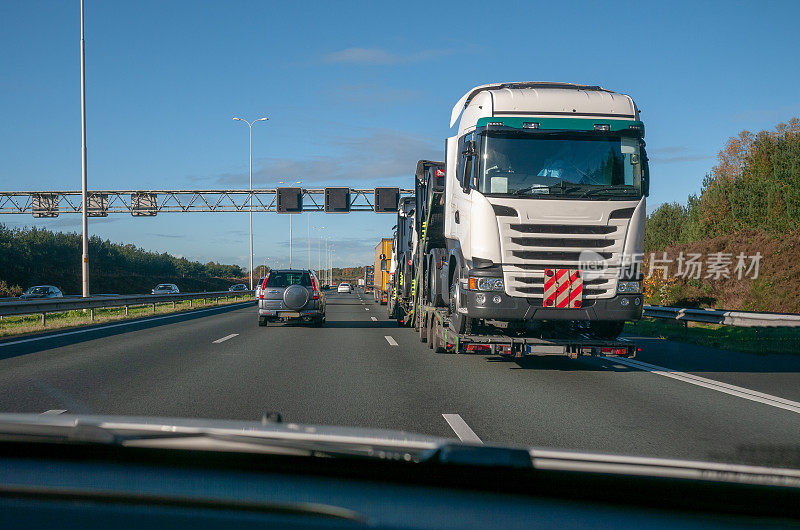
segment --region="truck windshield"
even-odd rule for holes
[[[481,136],[478,190],[485,194],[505,194],[533,196],[539,198],[564,195],[587,197],[601,196],[605,198],[616,195],[633,198],[641,195],[641,164],[639,140],[635,138],[602,136],[594,137],[571,135],[553,135],[486,133]]]

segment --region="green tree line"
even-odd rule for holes
[[[131,294],[148,292],[159,282],[175,283],[183,292],[225,290],[232,283],[244,277],[245,271],[237,265],[227,265],[214,262],[202,263],[162,253],[151,252],[130,244],[119,244],[94,236],[89,239],[89,253],[91,288],[93,293]],[[0,284],[7,291],[0,296],[8,296],[35,284],[48,284],[57,286],[66,294],[79,294],[81,290],[81,236],[76,233],[55,232],[38,228],[10,228],[0,224]]]
[[[690,195],[686,204],[665,203],[648,216],[645,234],[645,252],[658,251],[672,245],[695,242],[748,229],[778,236],[797,230],[800,226],[800,119],[794,118],[787,123],[781,123],[774,130],[755,133],[744,131],[737,136],[730,138],[718,156],[718,162],[704,178],[699,195]]]

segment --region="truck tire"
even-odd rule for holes
[[[445,303],[441,294],[442,290],[442,286],[441,277],[435,263],[431,262],[429,269],[429,280],[428,285],[429,289],[428,294],[428,298],[434,307],[445,307]]]
[[[457,311],[461,296],[460,274],[457,272],[453,282],[450,287],[450,301],[449,305],[450,311],[450,327],[455,334],[470,334],[472,330],[473,319],[462,313]]]
[[[613,340],[619,337],[623,330],[625,322],[623,321],[591,321],[589,324],[589,331],[592,336],[599,339]]]

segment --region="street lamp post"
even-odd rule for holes
[[[317,269],[319,274],[322,274],[321,261],[322,238],[321,235],[318,239],[318,269]],[[320,227],[315,226],[314,229],[317,230],[321,231],[327,229],[324,226]]]
[[[80,1],[80,49],[81,71],[81,121],[82,143],[82,260],[82,297],[90,297],[89,270],[88,241],[88,211],[87,172],[86,120],[85,81],[85,52],[84,29],[84,0]]]
[[[250,269],[250,290],[253,289],[253,235],[252,210],[252,191],[253,187],[252,182],[252,127],[256,122],[269,120],[267,117],[260,118],[251,122],[234,116],[233,120],[243,122],[247,124],[249,128],[249,188],[250,192],[248,201],[249,205],[250,240],[249,271]]]

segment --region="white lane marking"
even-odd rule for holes
[[[52,409],[44,412],[39,415],[58,415],[63,413],[66,412],[66,409]]]
[[[369,308],[365,308],[366,312],[367,311],[371,310]]]
[[[210,311],[219,310],[226,307],[234,307],[238,305],[249,304],[249,302],[243,302],[243,303],[192,311],[190,312],[184,312],[161,316],[124,322],[116,324],[112,324],[103,326],[77,330],[54,334],[0,343],[0,347],[29,342],[65,336],[83,333],[93,332],[113,328],[164,319],[175,318],[180,316],[193,315]]]
[[[390,345],[393,346],[398,346],[398,344],[393,337],[389,336],[385,336],[385,338]]]
[[[373,316],[371,318],[372,321],[377,321],[377,318]]]
[[[459,438],[463,442],[483,444],[481,440],[466,423],[459,414],[442,414],[443,417]]]
[[[228,340],[235,337],[239,335],[240,334],[234,333],[213,341],[213,343],[218,344]]]
[[[623,364],[642,370],[713,390],[797,413],[800,413],[800,403],[768,394],[729,384],[683,372],[676,371],[671,369],[631,359],[621,358],[613,358],[614,361]]]

